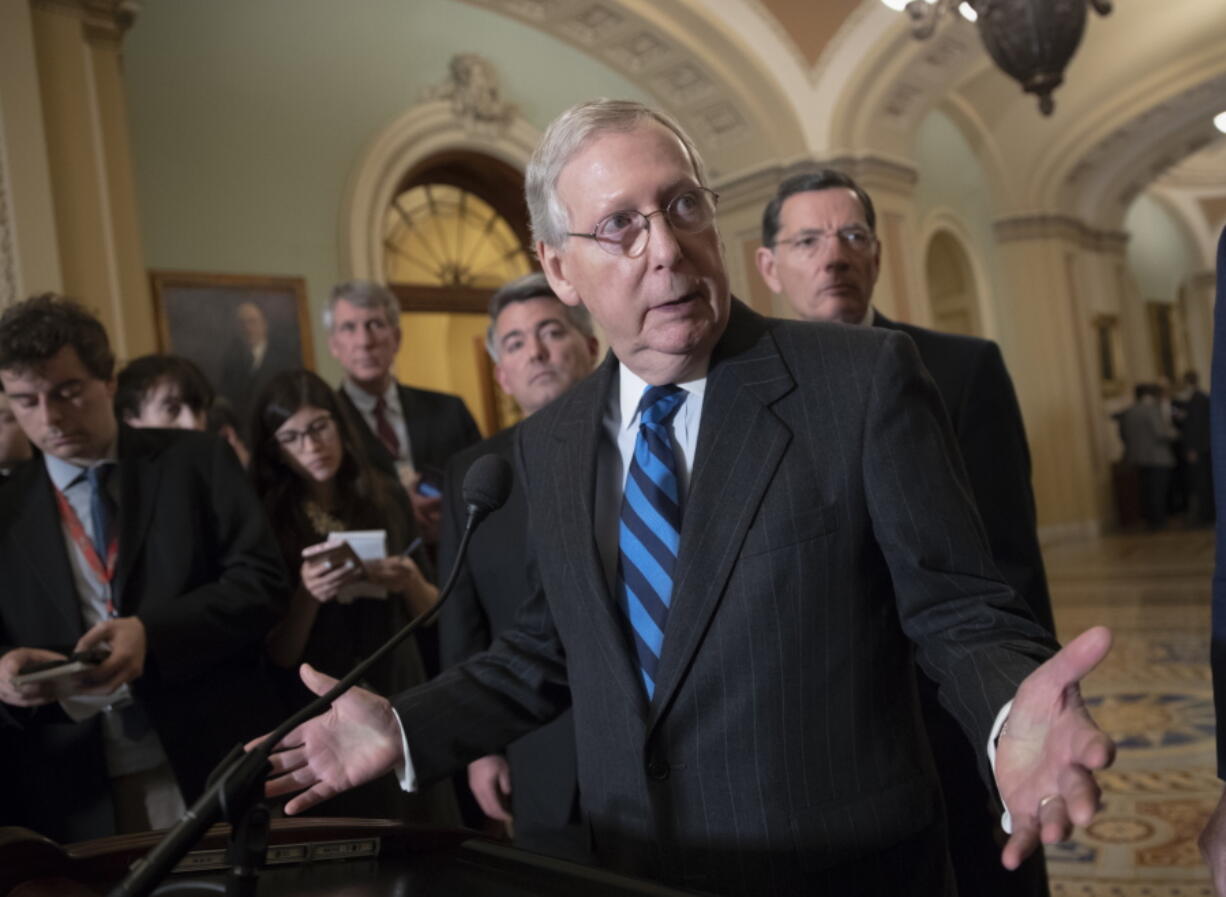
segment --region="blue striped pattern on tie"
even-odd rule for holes
[[[114,522],[113,502],[106,490],[106,484],[112,464],[104,463],[86,469],[85,475],[91,490],[90,510],[93,533],[93,543],[99,561],[105,566],[107,561],[107,554]]]
[[[618,598],[627,617],[648,698],[652,698],[671,597],[681,529],[681,501],[674,448],[668,425],[687,395],[679,386],[648,386],[639,404],[640,427],[624,490],[619,531]]]

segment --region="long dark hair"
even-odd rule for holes
[[[296,562],[298,552],[317,535],[302,506],[309,495],[306,481],[287,464],[274,434],[289,418],[305,407],[313,407],[327,412],[332,416],[343,450],[343,458],[334,479],[337,516],[351,528],[384,527],[388,518],[384,498],[377,483],[377,472],[369,465],[355,428],[364,424],[352,420],[332,389],[316,374],[303,370],[281,372],[266,384],[254,400],[251,416],[252,479],[276,530],[287,560]]]

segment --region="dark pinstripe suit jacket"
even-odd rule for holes
[[[1220,514],[1226,513],[1226,302],[1217,301],[1214,312],[1214,335],[1211,372],[1210,435],[1215,501]],[[1216,563],[1213,577],[1212,606],[1211,660],[1218,733],[1226,732],[1226,524],[1219,523],[1216,530]],[[1219,237],[1217,257],[1217,297],[1226,296],[1226,228]],[[1219,777],[1226,778],[1226,737],[1220,734],[1217,740],[1217,769]]]
[[[599,859],[615,867],[690,888],[725,893],[944,894],[949,886],[937,789],[917,713],[911,645],[976,744],[985,744],[995,713],[1053,645],[996,575],[938,397],[908,338],[888,330],[767,320],[734,301],[730,324],[712,358],[655,698],[648,705],[593,540],[593,496],[602,416],[617,370],[611,358],[592,376],[520,426],[520,469],[529,498],[537,591],[521,611],[518,624],[487,652],[394,702],[407,730],[415,769],[428,780],[548,719],[573,696],[581,801]]]

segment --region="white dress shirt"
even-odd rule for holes
[[[398,466],[403,464],[412,465],[411,449],[405,414],[401,404],[397,381],[392,378],[382,396],[386,405],[385,416],[396,435],[399,442],[400,451],[395,460]],[[355,384],[347,378],[343,382],[342,387],[359,412],[372,433],[378,435],[378,429],[375,419],[375,409],[378,398]]]
[[[124,733],[118,711],[133,701],[131,689],[125,684],[109,695],[70,696],[60,700],[61,709],[74,721],[79,722],[103,712],[102,729],[108,773],[112,777],[150,770],[168,761],[157,734],[151,727],[140,739],[130,739]],[[83,550],[73,539],[67,521],[61,520],[61,527],[83,622],[87,630],[108,617],[107,606],[111,596],[111,585],[97,575],[89,563]],[[45,466],[54,486],[63,493],[91,542],[94,537],[92,516],[90,512],[92,490],[88,482],[80,478],[86,469],[45,453]],[[116,465],[108,477],[106,489],[114,501],[118,497],[119,473]],[[117,448],[113,443],[105,457],[91,466],[107,463],[117,464]]]

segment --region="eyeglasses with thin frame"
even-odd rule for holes
[[[335,422],[330,414],[318,418],[313,421],[302,430],[279,430],[274,436],[274,441],[280,446],[293,451],[299,451],[303,450],[307,438],[317,445],[331,438],[335,432]]]
[[[872,250],[876,243],[876,236],[867,228],[856,224],[833,231],[828,231],[815,229],[803,231],[795,237],[776,240],[776,245],[785,245],[802,255],[807,257],[816,255],[825,239],[829,237],[835,238],[845,248],[860,255]]]
[[[697,233],[705,230],[713,224],[719,195],[706,187],[697,187],[683,192],[673,197],[664,208],[645,214],[633,209],[614,212],[601,219],[591,233],[568,232],[567,236],[591,239],[603,250],[612,255],[636,258],[644,252],[648,244],[651,218],[656,215],[663,215],[674,232]]]

